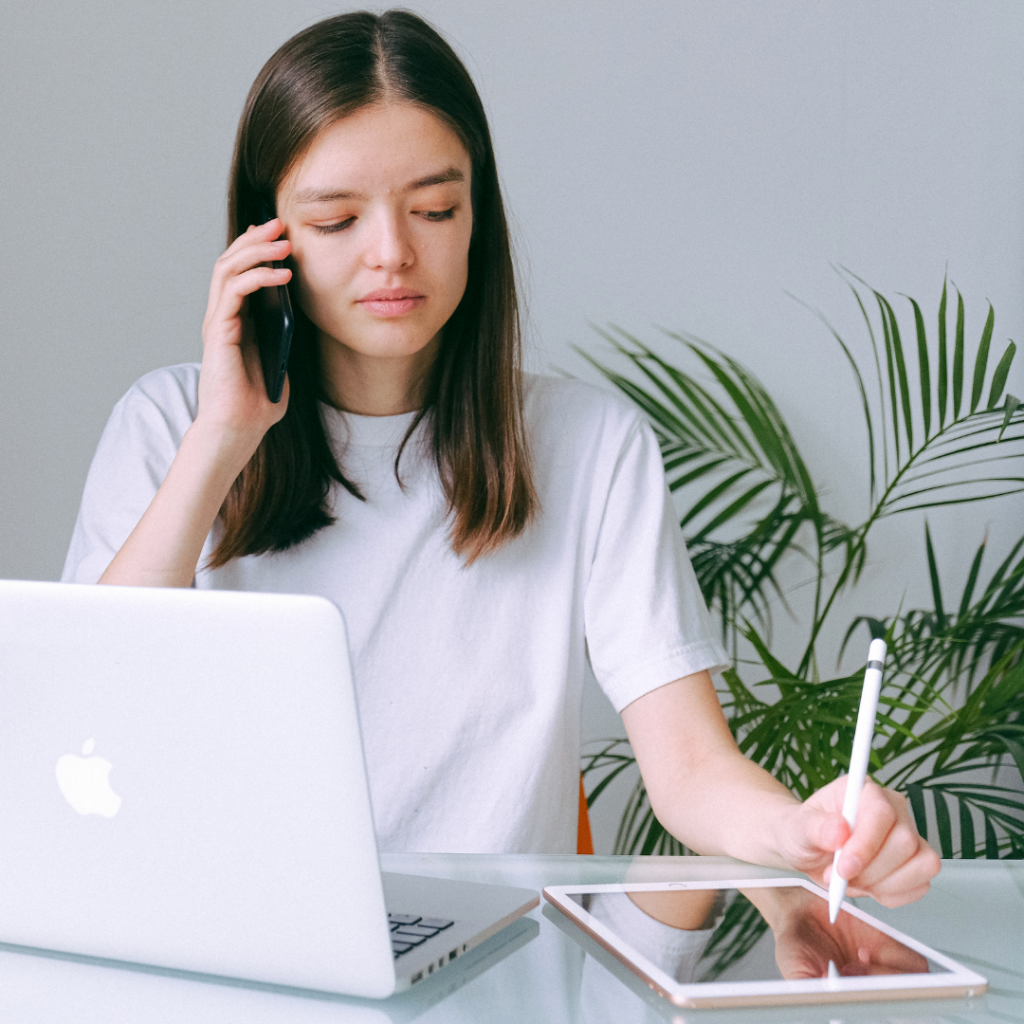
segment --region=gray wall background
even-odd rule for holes
[[[853,340],[864,341],[855,306],[831,265],[847,265],[888,295],[911,294],[921,301],[932,330],[945,268],[966,297],[968,337],[977,341],[990,299],[996,308],[996,346],[1024,334],[1024,6],[1017,0],[687,0],[518,0],[512,3],[426,0],[408,5],[440,27],[467,62],[488,107],[517,242],[528,315],[530,366],[597,378],[569,346],[607,352],[587,323],[614,323],[656,341],[655,324],[695,333],[748,363],[775,395],[825,492],[826,506],[854,521],[865,506],[864,432],[849,371],[824,329],[787,292],[821,308]],[[267,57],[293,32],[342,8],[323,3],[223,0],[161,4],[5,0],[0,42],[0,195],[3,385],[0,403],[0,577],[54,579],[59,575],[89,460],[111,406],[136,377],[159,365],[199,358],[209,273],[223,246],[225,182],[237,116],[250,83]],[[921,521],[907,517],[888,522],[876,541],[866,579],[842,614],[883,614],[927,601]],[[1021,531],[1020,501],[930,515],[944,577],[957,589],[975,547],[987,530],[996,557]],[[585,731],[591,736],[622,731],[609,706],[592,689]],[[1023,393],[1019,365],[1009,389]]]

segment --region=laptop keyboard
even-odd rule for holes
[[[391,934],[392,947],[395,959],[443,932],[455,923],[450,920],[420,916],[409,914],[388,913],[388,917]]]

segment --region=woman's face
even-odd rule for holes
[[[439,333],[461,300],[466,286],[472,222],[470,157],[456,134],[433,114],[408,102],[366,107],[328,127],[318,136],[277,190],[277,210],[293,247],[292,255],[297,273],[292,286],[304,312],[319,329],[325,369],[377,360],[389,360],[398,372],[430,366],[439,343]]]

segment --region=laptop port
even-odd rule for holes
[[[414,975],[411,979],[411,984],[414,984],[422,980],[423,976],[423,970]]]
[[[448,957],[448,961],[450,962],[456,958],[458,954],[458,949],[454,949],[449,952]]]

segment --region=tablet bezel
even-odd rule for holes
[[[962,965],[860,910],[849,902],[842,903],[842,909],[945,968],[949,974],[891,975],[858,976],[829,979],[770,980],[754,982],[720,982],[680,983],[618,937],[571,898],[587,894],[722,889],[740,889],[800,886],[828,902],[828,892],[801,877],[781,877],[651,883],[633,883],[550,886],[542,890],[545,899],[656,992],[677,1006],[688,1008],[738,1007],[937,998],[971,997],[982,994],[988,987],[986,979]]]

